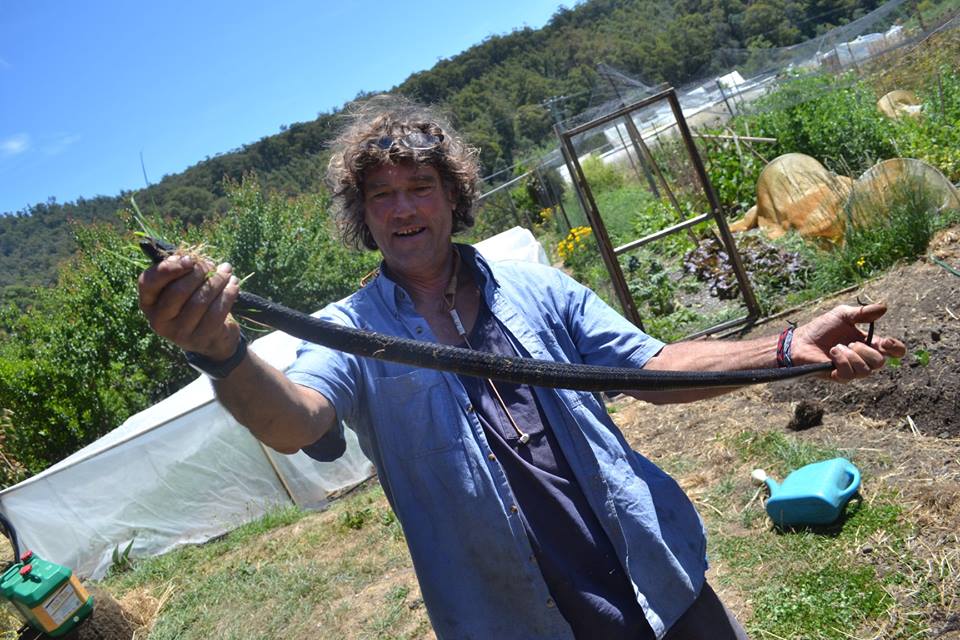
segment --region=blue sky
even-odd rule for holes
[[[518,27],[542,27],[560,6],[573,6],[574,1],[538,0],[424,0],[414,3],[354,0],[325,1],[172,0],[149,2],[112,0],[0,0],[0,213],[18,211],[54,196],[58,203],[143,187],[140,152],[151,183],[209,157],[278,132],[281,125],[308,121],[356,96],[359,92],[390,89],[412,73],[432,67],[439,59],[451,57],[490,35],[507,33]]]

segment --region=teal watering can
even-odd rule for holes
[[[831,524],[839,518],[849,500],[859,489],[861,477],[858,468],[845,458],[837,458],[807,465],[792,472],[779,484],[759,469],[752,474],[755,481],[766,483],[771,494],[766,503],[766,511],[773,522],[782,527],[792,527]]]

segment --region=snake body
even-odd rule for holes
[[[297,338],[343,352],[419,367],[439,370],[517,384],[588,391],[654,391],[744,386],[800,377],[831,370],[830,362],[780,368],[727,371],[664,371],[565,363],[538,359],[500,356],[468,349],[398,337],[341,325],[313,317],[245,291],[241,291],[232,310],[232,314],[280,331]],[[162,240],[148,238],[140,242],[142,251],[156,263],[162,261],[175,248]]]

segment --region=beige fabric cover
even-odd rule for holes
[[[879,111],[889,118],[896,119],[903,117],[907,117],[918,118],[922,117],[922,108],[920,99],[911,91],[901,90],[893,90],[881,97],[877,103],[877,107]]]
[[[843,222],[837,215],[849,195],[852,182],[850,178],[832,173],[813,157],[797,153],[790,153],[777,157],[764,168],[757,182],[757,205],[749,211],[744,218],[731,224],[731,230],[738,231],[758,227],[770,238],[779,238],[792,228],[807,238],[821,238],[834,242],[839,241],[843,235]]]
[[[757,204],[740,220],[729,225],[733,232],[759,228],[770,238],[779,238],[793,228],[805,238],[839,243],[843,241],[846,222],[849,216],[858,224],[867,224],[880,212],[888,212],[894,194],[906,188],[922,189],[938,209],[960,208],[960,193],[938,169],[917,159],[899,158],[880,161],[856,180],[830,172],[815,159],[805,155],[793,153],[778,157],[765,167],[757,182]]]

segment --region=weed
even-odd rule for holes
[[[365,507],[354,510],[346,510],[340,514],[339,521],[342,526],[349,529],[358,530],[362,529],[366,523],[370,520],[373,514],[372,509]]]
[[[130,556],[136,537],[135,531],[128,543],[122,550],[119,544],[114,548],[112,555],[112,562],[109,568],[109,573],[119,573],[130,570],[133,566]]]
[[[925,189],[911,179],[893,184],[875,197],[853,199],[848,210],[848,220],[844,244],[828,251],[805,246],[805,258],[813,265],[806,284],[809,291],[825,294],[856,283],[881,272],[902,260],[912,259],[924,254],[934,233],[952,221],[955,213],[948,211],[940,212]]]
[[[761,586],[754,594],[754,616],[750,626],[754,632],[764,629],[765,634],[774,637],[811,637],[844,639],[850,637],[846,631],[857,628],[867,620],[879,617],[894,604],[892,597],[884,590],[872,567],[847,566],[840,557],[816,569],[783,574],[780,581]],[[815,629],[818,636],[807,635]]]

